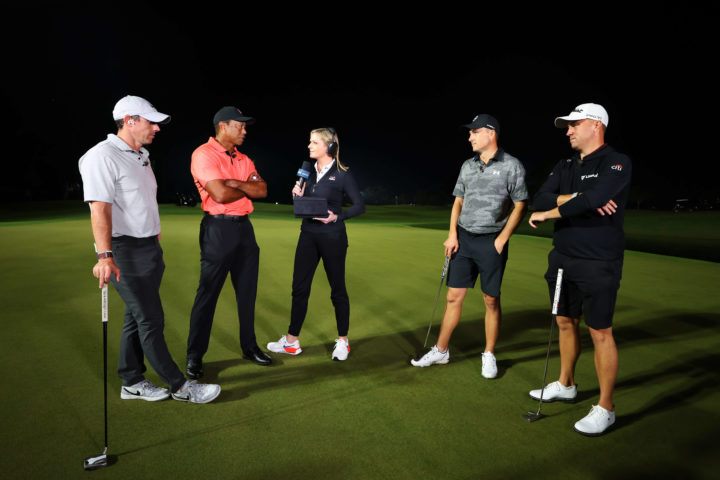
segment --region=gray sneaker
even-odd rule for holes
[[[170,395],[167,389],[158,387],[154,385],[148,380],[145,379],[131,386],[123,386],[121,389],[121,399],[129,400],[132,399],[140,399],[148,401],[159,401],[167,399]]]
[[[172,393],[172,396],[175,400],[201,404],[208,403],[215,399],[219,394],[221,390],[221,386],[214,384],[200,384],[195,381],[186,381],[184,385],[176,392]]]

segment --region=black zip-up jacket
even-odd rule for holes
[[[632,167],[630,158],[626,155],[618,152],[606,144],[580,161],[579,153],[568,159],[559,161],[544,184],[540,187],[533,200],[533,206],[540,211],[546,211],[557,207],[557,196],[579,192],[578,196],[568,201],[558,208],[562,218],[556,220],[554,230],[553,244],[556,250],[568,256],[593,259],[610,260],[622,258],[625,246],[623,226],[625,210],[629,194]],[[611,200],[618,204],[615,214],[601,216],[596,209],[605,205]]]
[[[357,184],[350,172],[337,168],[337,160],[333,165],[318,182],[316,169],[313,167],[307,182],[304,195],[308,197],[323,197],[327,199],[329,210],[338,215],[338,220],[333,223],[324,224],[319,221],[306,218],[302,221],[301,230],[314,233],[323,233],[336,232],[345,229],[344,220],[357,216],[365,212],[365,203]],[[342,211],[343,197],[346,193],[353,205],[346,210]]]

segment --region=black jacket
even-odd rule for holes
[[[313,167],[305,188],[305,197],[323,197],[327,199],[329,210],[338,215],[338,220],[334,223],[323,224],[322,222],[310,219],[303,219],[301,229],[308,232],[319,233],[344,230],[344,220],[357,216],[365,212],[365,203],[356,182],[350,172],[338,168],[336,161],[332,166],[318,182],[316,169]],[[344,193],[349,197],[352,206],[343,212],[342,208]]]
[[[625,209],[629,195],[632,165],[629,157],[616,151],[607,144],[580,161],[579,153],[568,159],[558,162],[544,184],[540,187],[533,200],[533,205],[537,210],[546,211],[557,207],[557,197],[564,194],[583,193],[558,207],[562,218],[556,220],[553,241],[556,250],[568,256],[593,259],[609,260],[621,258],[625,247],[625,241],[623,228]],[[618,205],[615,214],[602,216],[597,212],[597,208],[604,206],[611,199]]]

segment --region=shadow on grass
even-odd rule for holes
[[[720,375],[716,367],[720,362],[720,353],[705,351],[690,358],[686,357],[677,359],[654,367],[641,374],[617,382],[616,389],[637,387],[652,383],[679,378],[687,378],[683,386],[670,389],[665,394],[656,396],[635,412],[618,417],[616,429],[628,426],[648,416],[688,406],[697,398],[702,398],[711,392],[716,393],[720,391]]]
[[[341,377],[352,380],[327,396],[298,398],[291,403],[266,412],[249,412],[231,420],[194,431],[192,435],[205,435],[260,419],[269,421],[281,413],[318,408],[324,403],[348,397],[359,391],[390,385],[411,385],[417,382],[419,369],[410,367],[409,359],[421,352],[427,328],[422,327],[395,333],[359,338],[352,343],[353,351],[346,362],[330,362],[331,343],[304,344],[303,357],[323,357],[327,360],[294,366],[294,357],[271,354],[275,365],[268,367],[253,366],[251,370],[225,377],[224,381],[237,386],[224,391],[216,402],[232,402],[244,399],[256,392],[271,390],[283,391],[297,387],[329,382]],[[615,389],[635,389],[646,385],[683,378],[688,378],[683,387],[668,389],[666,394],[657,396],[632,413],[619,415],[615,428],[622,429],[648,416],[686,407],[709,393],[720,390],[720,376],[714,368],[720,361],[720,354],[713,351],[700,351],[694,356],[649,366],[643,373],[619,379]],[[503,374],[519,362],[545,359],[550,315],[540,309],[506,313],[501,331],[500,365]],[[715,330],[720,317],[716,315],[699,315],[680,313],[661,318],[650,319],[624,331],[623,341],[657,341],[653,332],[663,332],[662,341],[671,342],[678,337],[706,336],[708,330]],[[484,320],[476,318],[461,321],[454,334],[450,346],[458,353],[451,359],[451,363],[471,361],[481,355],[484,348]],[[234,368],[247,360],[236,358],[206,364],[207,380],[217,379],[220,372]],[[125,455],[173,442],[182,442],[187,439],[185,434],[128,450],[118,455]],[[598,389],[580,390],[578,401],[583,401],[598,394]],[[519,352],[529,352],[521,357],[510,360],[501,357]],[[433,343],[439,326],[435,325],[430,335]],[[585,346],[590,347],[589,335],[583,335]],[[555,340],[553,355],[557,356]]]

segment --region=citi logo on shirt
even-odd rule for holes
[[[331,176],[327,179],[330,181],[335,181],[336,179],[336,177],[335,176]]]
[[[600,175],[597,173],[593,174],[583,175],[580,177],[581,181],[583,181],[586,179],[592,178],[596,178]]]
[[[610,167],[610,168],[614,170],[621,171],[623,167],[621,164],[617,164]]]

